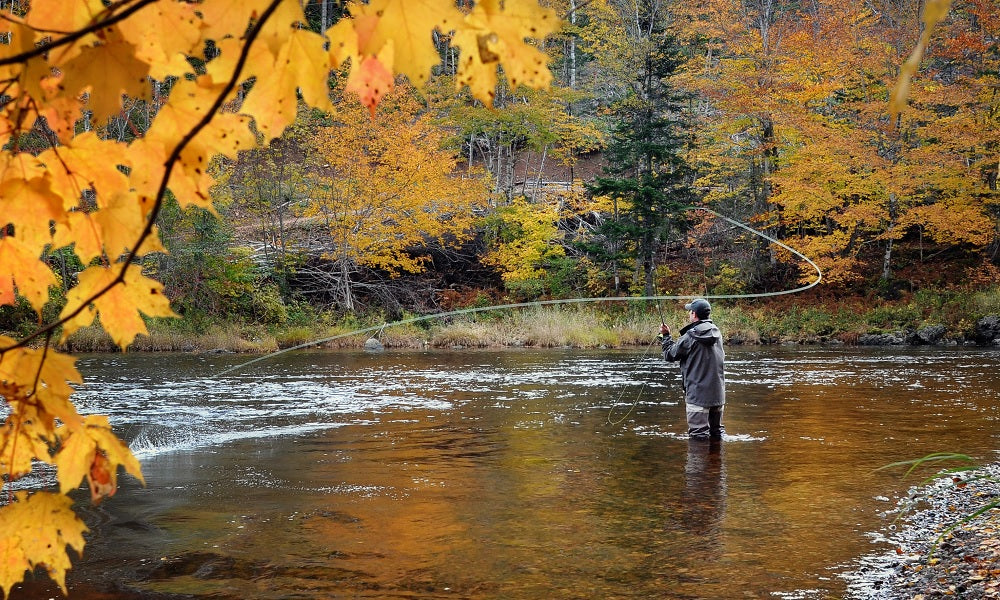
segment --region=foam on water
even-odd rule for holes
[[[162,439],[144,430],[128,445],[137,458],[142,459],[173,452],[186,451],[215,446],[241,440],[287,436],[295,436],[313,432],[327,430],[346,425],[346,423],[308,423],[283,427],[270,427],[252,430],[220,432],[208,435],[191,432],[171,432]]]

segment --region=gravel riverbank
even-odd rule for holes
[[[853,600],[928,600],[936,598],[1000,599],[1000,508],[985,508],[1000,500],[1000,464],[993,464],[973,471],[942,477],[926,485],[912,488],[908,498],[904,498],[885,517],[889,523],[876,541],[888,544],[887,552],[863,557],[855,570],[842,575],[848,583],[846,598]],[[965,518],[983,509],[983,513],[963,523]]]

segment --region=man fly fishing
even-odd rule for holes
[[[679,361],[682,374],[682,382],[685,394],[686,410],[689,438],[695,440],[721,439],[725,431],[722,421],[725,399],[724,349],[720,329],[710,320],[711,306],[707,300],[698,298],[683,306],[689,312],[689,324],[681,329],[679,340],[673,341],[669,327],[661,319],[660,335],[664,360],[672,362]]]

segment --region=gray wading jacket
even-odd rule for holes
[[[664,359],[671,362],[680,361],[686,403],[703,407],[722,406],[725,402],[724,350],[720,329],[710,320],[702,320],[686,326],[680,330],[680,337],[676,342],[669,336],[663,338],[662,345]]]

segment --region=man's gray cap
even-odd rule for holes
[[[694,311],[699,318],[704,319],[709,317],[711,310],[711,304],[706,300],[701,298],[697,298],[684,306],[685,310]]]

